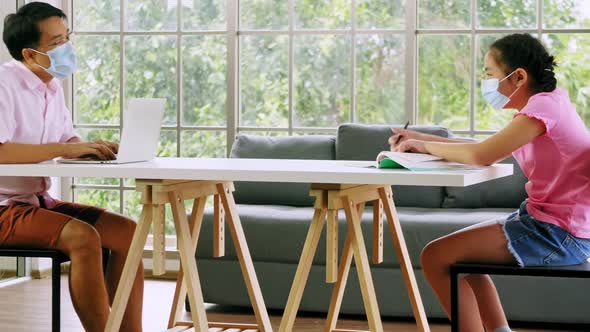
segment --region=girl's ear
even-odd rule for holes
[[[522,68],[517,68],[514,74],[516,86],[520,87],[524,85],[528,82],[528,73]]]

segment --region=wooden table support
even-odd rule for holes
[[[420,330],[427,331],[428,326],[391,196],[389,185],[408,185],[464,187],[511,175],[514,169],[510,164],[499,164],[477,169],[437,170],[422,172],[368,169],[366,161],[313,160],[197,158],[155,158],[148,162],[114,165],[75,165],[61,164],[51,161],[35,164],[0,164],[0,177],[74,177],[148,179],[163,179],[159,181],[139,180],[137,189],[142,193],[143,210],[133,237],[106,329],[110,332],[118,331],[140,261],[150,226],[154,223],[154,274],[165,273],[163,215],[162,206],[171,203],[176,210],[175,223],[183,270],[179,279],[186,289],[178,287],[175,301],[180,301],[188,290],[193,306],[202,302],[194,252],[202,213],[193,213],[193,226],[188,225],[183,199],[194,199],[197,209],[206,197],[218,195],[217,203],[215,255],[223,255],[223,239],[219,238],[226,221],[231,230],[233,243],[237,241],[238,257],[256,313],[260,330],[271,330],[241,227],[230,190],[231,181],[260,181],[274,183],[290,182],[315,183],[329,181],[350,185],[314,185],[311,193],[316,196],[315,211],[281,325],[281,331],[291,331],[325,220],[329,213],[327,280],[336,283],[334,298],[338,299],[338,293],[344,285],[352,257],[365,278],[361,278],[364,300],[375,330],[380,326],[378,308],[373,305],[367,260],[370,254],[375,262],[381,261],[382,233],[378,215],[374,217],[373,238],[379,238],[372,252],[363,254],[364,244],[360,231],[358,207],[360,203],[380,200],[387,217],[414,312]],[[336,216],[339,209],[345,209],[349,232],[346,236],[349,242],[342,254],[342,259],[338,263],[337,233]],[[203,310],[193,310],[193,329],[202,332],[210,327]],[[175,316],[171,319],[173,328],[181,329]],[[334,300],[332,316],[336,318],[338,302]],[[181,309],[175,304],[174,313]]]
[[[154,247],[154,274],[165,274],[165,258],[163,242],[164,218],[165,205],[170,204],[172,209],[181,263],[167,330],[171,332],[210,331],[226,331],[271,332],[272,328],[255,272],[253,264],[232,194],[234,189],[233,182],[206,181],[157,180],[136,180],[136,190],[142,193],[142,213],[135,233],[115,298],[106,331],[115,332],[119,330],[132,285],[141,257],[150,226],[154,224],[154,243],[158,242]],[[224,226],[227,221],[256,318],[256,324],[247,324],[208,322],[206,315],[201,287],[194,253],[196,249],[203,218],[206,201],[208,196],[213,196],[214,204],[214,257],[224,256]],[[182,312],[183,302],[188,292],[192,321],[188,322],[179,321]],[[194,199],[190,221],[188,218],[184,203],[188,199]]]
[[[353,258],[354,258],[370,331],[375,332],[384,331],[377,303],[377,299],[371,275],[368,256],[361,228],[362,213],[367,202],[374,202],[373,211],[373,244],[372,257],[375,264],[383,262],[383,212],[385,212],[414,314],[419,331],[430,331],[405,242],[393,200],[390,186],[384,185],[312,184],[310,195],[316,197],[314,216],[304,246],[280,326],[279,332],[292,332],[297,313],[326,217],[328,215],[327,238],[327,272],[326,279],[328,283],[335,282],[325,328],[325,332],[351,331],[336,328],[338,317],[347,280]],[[337,215],[339,209],[344,209],[347,223],[347,236],[339,265],[336,257],[337,251]]]

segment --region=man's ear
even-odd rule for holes
[[[34,52],[27,48],[23,48],[21,51],[21,54],[23,58],[23,62],[25,62],[27,63],[31,61],[34,61],[35,52]]]

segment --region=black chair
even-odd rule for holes
[[[534,276],[539,277],[583,278],[590,278],[590,263],[586,262],[579,265],[556,267],[520,267],[516,266],[464,263],[455,264],[450,266],[451,290],[451,312],[452,310],[451,324],[452,332],[459,332],[459,290],[458,283],[460,274],[479,274],[502,275]],[[566,327],[569,329],[577,329],[590,330],[590,324],[584,324],[568,323],[566,324],[551,324],[557,326]]]
[[[31,257],[52,258],[52,304],[51,315],[52,319],[51,330],[53,332],[60,332],[60,292],[61,270],[61,264],[70,260],[68,256],[58,250],[44,249],[9,248],[0,248],[0,257]],[[108,263],[108,258],[110,254],[109,250],[103,248],[103,271],[106,271],[106,267]]]

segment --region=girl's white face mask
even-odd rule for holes
[[[481,90],[483,98],[495,109],[498,110],[502,109],[510,100],[510,98],[521,88],[519,87],[508,97],[499,92],[498,90],[500,82],[504,81],[513,74],[516,72],[514,71],[501,80],[496,78],[488,79],[481,80]]]

